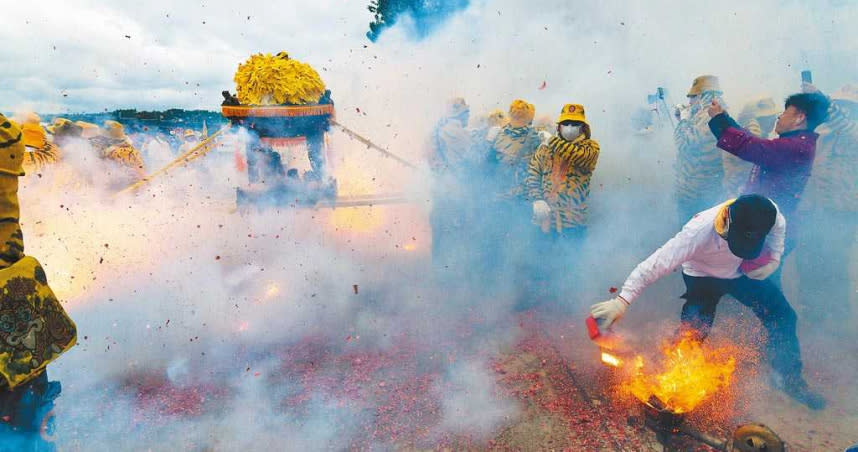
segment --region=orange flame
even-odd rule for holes
[[[601,351],[601,361],[604,363],[614,367],[619,367],[622,365],[622,361],[617,356],[605,351]]]
[[[661,371],[657,373],[646,372],[643,356],[638,355],[634,360],[634,372],[630,381],[624,384],[624,388],[631,392],[636,398],[647,403],[653,395],[657,397],[668,410],[677,413],[687,413],[720,390],[728,386],[735,367],[735,360],[728,348],[704,349],[700,342],[690,337],[684,337],[676,345],[668,345],[663,348],[664,358],[661,364]]]

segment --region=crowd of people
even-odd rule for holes
[[[562,288],[571,279],[551,277],[564,261],[561,256],[571,254],[584,238],[587,224],[587,200],[590,190],[590,181],[599,157],[599,143],[594,139],[583,105],[569,103],[563,107],[553,128],[550,120],[541,119],[534,125],[535,107],[522,99],[512,101],[507,114],[494,110],[481,119],[477,128],[468,128],[470,110],[464,99],[456,98],[449,103],[447,112],[433,132],[430,163],[434,176],[434,205],[430,220],[433,232],[433,259],[441,272],[460,282],[466,282],[462,275],[470,274],[482,280],[487,291],[514,288],[519,291],[518,303],[522,306],[544,299]],[[479,246],[462,248],[463,239]],[[511,280],[504,275],[517,275]]]
[[[117,189],[140,180],[150,171],[168,163],[179,155],[197,147],[206,136],[205,125],[202,132],[189,129],[177,129],[169,131],[169,136],[160,132],[155,133],[144,129],[135,133],[127,133],[124,125],[114,120],[106,120],[100,125],[80,120],[76,121],[57,116],[46,127],[38,114],[30,112],[9,119],[20,126],[26,151],[22,165],[27,173],[39,174],[48,169],[69,160],[81,162],[81,166],[92,166],[92,160],[104,162],[106,170],[100,177],[109,181],[108,186]],[[87,155],[72,155],[83,153]]]
[[[686,289],[677,337],[689,335],[703,341],[713,324],[718,301],[727,293],[752,310],[769,334],[765,349],[773,385],[810,409],[823,409],[827,401],[804,380],[797,330],[797,312],[783,294],[781,264],[793,252],[800,255],[795,276],[802,307],[812,322],[851,318],[851,283],[850,272],[858,213],[858,90],[850,84],[827,96],[807,81],[798,93],[788,96],[781,110],[770,96],[750,100],[735,119],[728,113],[718,77],[709,74],[695,78],[687,94],[688,105],[677,109],[674,136],[676,148],[674,196],[681,231],[634,269],[615,298],[593,305],[590,312],[603,328],[610,328],[647,286],[681,266]],[[566,104],[554,124],[534,124],[534,106],[524,101],[514,100],[507,115],[493,111],[469,128],[469,107],[463,99],[454,99],[433,132],[430,163],[434,171],[433,209],[431,216],[435,273],[466,283],[472,278],[490,294],[496,287],[514,295],[518,307],[528,307],[534,300],[561,299],[586,269],[579,249],[586,237],[591,180],[601,152],[581,104]]]

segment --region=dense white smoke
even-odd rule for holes
[[[27,253],[43,261],[51,284],[78,324],[80,345],[49,367],[49,376],[65,385],[57,404],[59,444],[73,450],[116,449],[255,449],[278,442],[290,450],[344,449],[369,436],[359,426],[375,413],[296,380],[276,380],[275,375],[297,376],[277,354],[314,337],[338,356],[395,350],[406,342],[439,359],[414,375],[441,374],[430,388],[441,402],[436,437],[466,432],[485,439],[516,414],[516,404],[496,392],[485,361],[518,337],[513,286],[489,293],[480,281],[463,274],[461,284],[438,287],[430,263],[430,179],[423,163],[429,136],[449,97],[464,96],[474,117],[520,98],[536,104],[537,115],[555,117],[564,103],[583,103],[602,152],[592,183],[590,231],[581,253],[567,258],[576,265],[576,286],[546,308],[580,325],[588,305],[609,297],[608,288],[619,286],[633,267],[677,231],[672,193],[674,149],[669,124],[648,136],[636,136],[631,118],[658,86],[668,88],[670,104],[682,102],[694,76],[718,74],[732,112],[750,98],[768,94],[779,100],[799,89],[801,69],[812,69],[818,86],[827,93],[858,79],[854,63],[856,5],[848,2],[724,2],[706,5],[678,2],[572,4],[558,0],[533,2],[477,0],[421,41],[414,41],[401,23],[370,44],[364,36],[370,16],[361,2],[315,2],[290,5],[288,14],[275,4],[221,2],[176,6],[167,2],[142,5],[104,5],[58,2],[37,12],[16,10],[10,27],[3,30],[5,67],[0,108],[50,113],[119,107],[216,109],[222,89],[232,89],[235,65],[252,53],[285,51],[319,69],[337,105],[337,120],[421,167],[410,170],[335,131],[331,133],[332,164],[343,194],[406,193],[410,204],[329,210],[278,209],[242,214],[235,211],[235,187],[245,183],[228,148],[157,180],[136,194],[116,196],[111,170],[82,143],[66,150],[71,170],[26,177],[20,192]],[[792,283],[786,282],[787,296],[796,308],[811,382],[835,384],[827,393],[837,411],[847,409],[858,396],[833,360],[848,361],[851,337],[850,322],[822,326],[803,323],[801,311],[814,308],[811,300],[796,300]],[[621,326],[650,345],[676,325],[682,287],[676,274],[654,285],[630,310]],[[182,388],[203,387],[217,408],[189,418],[147,411],[135,379],[150,379]],[[311,397],[300,414],[283,409],[283,401],[305,390]],[[148,151],[150,171],[169,159],[157,142]],[[372,438],[379,450],[397,447],[395,440]],[[749,315],[725,301],[724,315]],[[336,359],[320,372],[338,373]],[[394,380],[400,368],[378,371]],[[381,392],[385,381],[366,382]],[[797,272],[787,260],[786,279]],[[456,243],[464,255],[472,243]]]

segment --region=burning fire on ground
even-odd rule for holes
[[[669,411],[676,413],[688,413],[715,394],[729,386],[736,366],[736,360],[731,347],[706,347],[697,340],[689,336],[685,336],[676,343],[665,344],[662,348],[662,355],[657,363],[648,363],[642,355],[635,356],[631,363],[630,374],[622,385],[622,389],[630,393],[646,404],[655,396]],[[613,359],[619,364],[619,359],[609,354],[608,360]],[[602,360],[607,360],[603,353]]]

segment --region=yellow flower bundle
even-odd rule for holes
[[[237,96],[241,104],[258,106],[291,104],[295,105],[317,103],[325,92],[325,86],[318,73],[309,65],[289,58],[285,52],[281,52],[276,55],[266,54],[261,54],[252,55],[249,59],[239,66],[234,78],[237,89]]]

